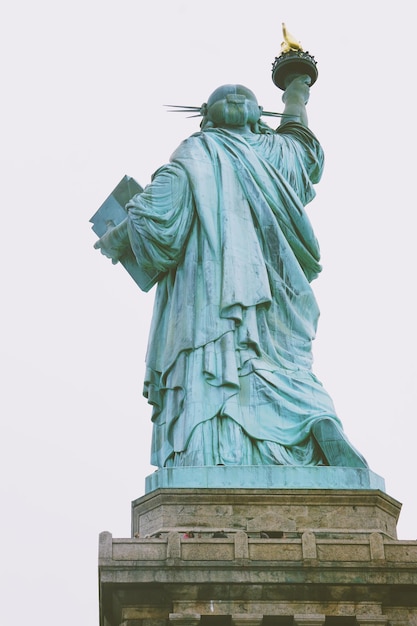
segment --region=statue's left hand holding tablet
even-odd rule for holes
[[[109,223],[107,232],[94,244],[94,248],[99,249],[103,255],[111,259],[113,264],[116,264],[129,246],[129,240],[127,228],[127,218],[115,227],[113,222]]]

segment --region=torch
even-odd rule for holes
[[[274,83],[279,89],[284,90],[295,76],[307,74],[311,80],[310,87],[316,82],[318,76],[317,63],[312,55],[308,52],[304,51],[300,43],[288,31],[283,22],[282,27],[284,41],[281,43],[281,54],[274,59],[272,70],[272,79]]]

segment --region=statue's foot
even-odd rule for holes
[[[362,456],[352,445],[337,425],[331,419],[323,418],[315,423],[312,428],[312,433],[323,453],[329,465],[334,466],[363,468],[367,468],[368,464]]]

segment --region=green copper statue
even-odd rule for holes
[[[276,132],[261,121],[262,110],[252,92],[242,85],[224,85],[215,90],[201,109],[201,130],[185,140],[142,192],[134,196],[126,206],[128,218],[99,239],[95,246],[115,262],[131,247],[139,266],[158,282],[146,361],[147,367],[144,393],[153,408],[153,434],[151,463],[158,467],[234,465],[328,465],[367,468],[366,462],[346,438],[330,397],[312,372],[312,348],[319,312],[310,283],[320,273],[319,248],[304,207],[315,195],[313,184],[320,180],[324,154],[315,136],[307,127],[306,104],[308,100],[310,77],[303,75],[291,79],[283,95],[285,106],[282,122]]]

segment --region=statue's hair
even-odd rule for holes
[[[210,127],[242,127],[248,124],[251,126],[255,124],[260,120],[262,109],[258,104],[256,97],[252,91],[242,85],[223,85],[215,90],[211,95],[206,103],[202,105],[201,110],[203,117],[201,125],[202,129]]]
[[[259,134],[275,134],[274,129],[260,119],[258,121],[249,124],[250,129],[252,133]],[[201,130],[206,130],[210,128],[215,128],[219,126],[208,120],[203,118],[203,119],[200,125]]]

